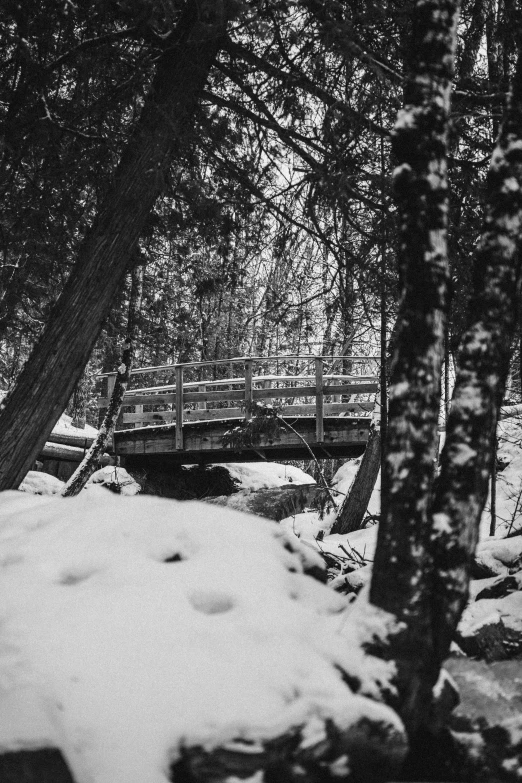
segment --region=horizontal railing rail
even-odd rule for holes
[[[312,354],[292,354],[288,355],[274,355],[262,357],[258,356],[250,357],[236,357],[227,359],[198,361],[182,363],[161,365],[147,367],[133,368],[131,374],[142,374],[174,370],[180,367],[185,369],[190,368],[198,368],[231,364],[239,364],[248,361],[265,363],[270,361],[282,363],[290,360],[311,361],[319,358],[324,362],[329,362],[342,360],[359,362],[364,361],[380,362],[380,357],[359,355],[353,356],[343,355],[319,356]],[[112,375],[116,375],[116,372],[108,372],[98,374],[98,378],[108,377]]]

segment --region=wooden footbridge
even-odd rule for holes
[[[308,459],[311,451],[318,458],[358,456],[363,452],[368,435],[370,416],[377,387],[377,358],[356,356],[280,356],[276,357],[244,357],[211,362],[200,362],[136,368],[132,372],[132,388],[127,390],[114,437],[114,451],[127,465],[134,468],[212,462]],[[97,401],[101,414],[106,407],[117,375],[111,373],[103,376],[106,380],[105,394]]]

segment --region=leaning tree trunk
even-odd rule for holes
[[[433,594],[436,602],[432,621],[435,651],[440,662],[447,654],[452,636],[468,597],[470,563],[478,538],[480,518],[487,498],[488,482],[495,456],[496,428],[508,373],[512,341],[516,333],[516,316],[520,268],[522,225],[522,52],[519,48],[518,63],[499,138],[492,157],[488,178],[488,193],[484,228],[474,261],[475,291],[471,305],[469,323],[462,339],[457,359],[456,380],[446,430],[446,441],[441,457],[441,472],[436,484],[433,506],[431,550],[434,566]]]
[[[100,458],[105,451],[108,443],[113,434],[130,378],[132,368],[138,317],[141,304],[143,285],[143,266],[135,266],[132,271],[126,335],[120,364],[117,371],[116,378],[109,404],[97,436],[78,467],[62,489],[60,494],[65,497],[75,496],[81,491],[98,466]]]
[[[349,491],[342,503],[331,530],[331,534],[345,534],[350,533],[361,528],[364,518],[379,472],[381,464],[381,441],[380,420],[372,420],[365,450],[357,472]]]
[[[188,0],[177,27],[158,60],[151,88],[133,135],[116,171],[113,184],[103,202],[97,216],[80,249],[77,262],[54,309],[49,322],[23,370],[13,390],[0,407],[0,489],[16,488],[37,457],[54,425],[61,414],[88,359],[121,279],[127,268],[149,213],[162,190],[166,172],[174,154],[190,141],[195,108],[224,36],[229,8],[235,5],[227,0]]]
[[[433,663],[430,605],[431,570],[429,508],[437,455],[441,372],[447,301],[447,224],[448,220],[447,167],[448,122],[458,10],[458,0],[415,0],[411,71],[405,87],[404,108],[399,114],[393,136],[393,149],[398,165],[394,173],[394,185],[399,217],[399,259],[403,289],[398,318],[399,324],[390,377],[388,430],[381,494],[381,518],[370,593],[370,602],[395,616],[402,623],[383,655],[393,658],[397,669],[398,710],[410,734],[414,732],[429,701],[437,673]]]

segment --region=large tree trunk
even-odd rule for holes
[[[447,300],[447,229],[448,211],[446,162],[449,107],[458,11],[458,0],[417,0],[414,11],[411,72],[405,88],[404,109],[400,112],[394,132],[393,146],[398,165],[394,173],[394,184],[399,216],[399,259],[403,289],[398,318],[399,326],[392,363],[387,442],[381,493],[381,519],[370,594],[370,602],[394,615],[401,623],[400,629],[384,653],[395,660],[397,669],[398,709],[410,733],[414,731],[428,703],[437,673],[433,663],[430,605],[431,572],[429,508],[437,455],[441,372]]]
[[[80,492],[99,465],[99,460],[105,451],[114,431],[122,406],[124,397],[130,378],[132,367],[137,328],[137,322],[141,304],[143,285],[143,266],[135,266],[132,271],[131,288],[128,313],[127,331],[120,364],[117,373],[109,404],[97,436],[78,467],[62,489],[60,494],[65,497],[74,496]]]
[[[190,141],[191,123],[199,94],[205,83],[225,33],[229,3],[225,0],[188,0],[175,32],[158,61],[150,91],[134,133],[115,174],[114,182],[105,198],[97,216],[80,249],[78,259],[48,324],[24,368],[12,392],[1,406],[0,423],[0,489],[16,488],[34,461],[63,410],[86,364],[116,291],[132,257],[146,219],[163,187],[165,175],[174,154]]]
[[[467,600],[470,562],[477,543],[481,515],[487,496],[489,478],[495,456],[496,428],[508,373],[512,342],[516,332],[516,312],[520,274],[520,240],[522,233],[522,55],[519,51],[517,68],[500,135],[492,157],[488,179],[488,195],[484,228],[474,261],[475,291],[471,306],[469,325],[463,336],[457,360],[456,381],[446,428],[446,441],[441,457],[441,472],[435,487],[431,536],[431,545],[434,569],[432,591],[434,598],[432,625],[435,651],[440,662],[447,654],[452,636]]]

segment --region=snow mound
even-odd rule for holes
[[[275,523],[197,502],[179,502],[149,496],[120,497],[95,486],[74,498],[45,498],[17,492],[3,492],[0,504],[0,588],[3,598],[0,614],[0,752],[51,746],[60,748],[77,783],[166,783],[170,765],[187,748],[198,746],[207,751],[233,741],[261,743],[296,728],[303,744],[324,733],[330,720],[343,730],[363,720],[378,721],[401,735],[401,723],[389,708],[367,697],[379,698],[381,683],[391,679],[392,665],[363,654],[346,600],[303,573],[303,562],[321,561],[312,550],[288,539]],[[357,695],[353,694],[343,680],[343,670],[362,683]]]
[[[281,527],[287,532],[292,534],[304,540],[315,540],[321,531],[324,531],[325,523],[325,519],[321,520],[320,515],[318,511],[307,511],[282,519],[280,522]],[[331,527],[333,520],[329,526]]]
[[[480,542],[477,547],[474,560],[474,568],[483,576],[487,577],[504,575],[518,571],[522,566],[522,537],[517,536],[507,539],[500,539],[493,537]]]
[[[29,471],[20,485],[19,490],[37,495],[51,495],[59,493],[64,485],[63,481],[49,474],[42,471]]]
[[[141,488],[140,484],[123,468],[108,465],[94,472],[90,477],[86,486],[97,484],[104,485],[123,495],[131,496],[140,492]]]
[[[341,558],[353,558],[360,561],[360,566],[373,561],[377,542],[378,528],[378,524],[367,528],[361,529],[348,534],[343,535],[337,534],[326,536],[322,542],[318,542],[322,550],[328,552]]]
[[[261,462],[259,463],[220,463],[220,467],[225,468],[239,485],[240,489],[258,490],[278,487],[293,483],[298,484],[315,484],[314,479],[309,475],[297,467],[278,463]]]

